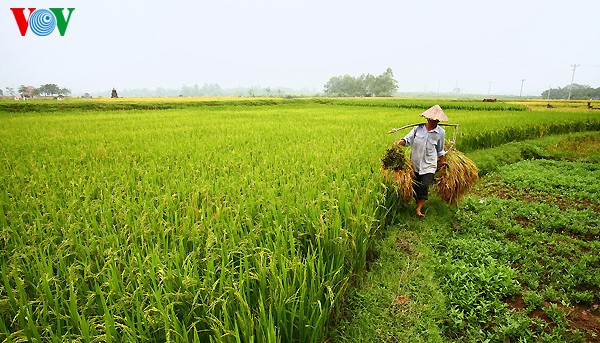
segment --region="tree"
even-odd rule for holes
[[[37,89],[39,94],[44,96],[48,96],[46,95],[50,93],[49,92],[47,89],[46,85],[43,85],[38,88]]]
[[[366,90],[364,87],[364,75],[358,78],[355,78],[347,74],[343,76],[332,77],[324,87],[324,92],[329,95],[336,96],[365,96]]]
[[[587,85],[573,84],[571,92],[571,99],[575,100],[579,100],[600,99],[600,87],[595,89]],[[568,85],[563,88],[559,87],[546,90],[541,94],[542,98],[547,99],[568,99],[570,85]]]
[[[180,95],[185,97],[189,97],[193,95],[193,88],[189,86],[184,85],[181,90],[180,93]]]
[[[391,68],[387,68],[385,72],[379,76],[376,77],[375,88],[372,92],[377,96],[388,97],[392,96],[392,93],[398,89],[397,82],[393,77],[393,72]]]
[[[55,94],[57,94],[57,96],[60,92],[60,88],[55,84],[45,84],[38,88],[40,94],[48,95],[52,96]]]
[[[9,95],[13,96],[15,95],[14,92],[14,88],[10,87],[5,87],[6,90],[8,94],[11,94]]]
[[[1,88],[0,91],[0,96],[3,96],[3,92]]]
[[[18,90],[19,94],[23,97],[28,97],[26,98],[33,97],[35,94],[36,96],[36,88],[32,86],[29,86],[21,85]]]
[[[387,68],[387,70],[382,74],[378,76],[374,76],[370,74],[364,74],[356,78],[348,75],[332,77],[324,86],[324,93],[333,96],[378,96],[387,97],[391,96],[394,91],[398,89],[397,82],[393,77],[393,73],[391,68]]]
[[[340,95],[341,83],[341,77],[332,77],[324,86],[324,90],[325,94],[335,96],[342,96]]]
[[[216,84],[204,84],[200,90],[198,95],[203,96],[221,96],[223,93],[223,91],[219,84],[214,83]]]

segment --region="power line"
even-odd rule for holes
[[[552,70],[548,70],[543,72],[539,72],[532,75],[526,75],[530,78],[537,79],[543,76],[554,74],[557,72],[562,71],[564,71],[565,68],[563,67],[561,68],[557,68]]]

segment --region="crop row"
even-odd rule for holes
[[[280,108],[276,111],[187,111],[93,114],[85,117],[69,114],[3,118],[1,150],[0,218],[1,238],[0,338],[11,340],[92,340],[102,337],[108,341],[209,341],[318,341],[324,334],[326,320],[336,311],[353,275],[363,270],[371,231],[377,229],[376,215],[382,192],[368,165],[378,166],[378,160],[370,161],[373,150],[354,150],[365,136],[364,128],[343,114],[335,114],[319,123]],[[342,144],[331,130],[337,127],[352,136]]]
[[[25,101],[0,101],[0,112],[14,113],[33,112],[43,113],[73,111],[101,111],[146,110],[187,109],[191,108],[221,106],[225,107],[238,106],[310,105],[355,106],[363,107],[409,109],[424,110],[440,102],[436,100],[424,100],[384,98],[373,99],[299,98],[284,99],[280,98],[232,98],[228,99],[196,98],[167,98],[163,99],[69,99],[62,101],[57,101],[49,99],[37,99]],[[502,103],[502,102],[493,103],[474,101],[464,101],[442,100],[444,109],[459,110],[504,111],[523,111],[527,108],[523,105]]]
[[[215,106],[159,111],[119,111],[0,114],[0,340],[72,341],[102,339],[108,341],[322,341],[328,320],[335,317],[349,286],[363,272],[374,231],[381,229],[392,203],[379,179],[380,157],[394,139],[386,133],[393,125],[414,122],[415,112],[399,109],[295,104],[291,106]],[[448,113],[471,126],[461,138],[498,127],[497,114],[488,111]],[[526,118],[514,113],[519,125],[531,125],[539,114],[529,114]],[[590,118],[575,116],[563,119],[586,121]]]

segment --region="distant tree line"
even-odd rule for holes
[[[302,88],[296,89],[281,87],[266,87],[258,85],[247,87],[225,88],[216,83],[207,83],[201,86],[197,84],[191,85],[184,85],[180,88],[167,88],[159,87],[155,89],[142,88],[138,89],[118,89],[119,96],[124,97],[212,97],[224,96],[245,97],[283,97],[306,96],[318,96],[319,90],[314,88]],[[106,96],[107,92],[94,93],[95,96]]]
[[[571,93],[571,100],[581,100],[600,99],[600,87],[596,88],[593,88],[587,85],[572,84]],[[559,87],[546,90],[542,93],[542,98],[547,99],[568,99],[569,95],[569,91],[570,85],[568,85],[563,88]]]
[[[46,84],[37,88],[32,86],[28,86],[22,85],[15,91],[15,89],[11,87],[5,87],[5,93],[0,88],[0,96],[16,96],[17,94],[22,97],[29,98],[36,96],[48,96],[61,95],[65,96],[71,94],[71,90],[67,88],[62,88],[55,84]]]
[[[364,74],[358,77],[353,77],[349,75],[339,76],[332,77],[324,86],[324,91],[326,95],[333,96],[366,97],[376,96],[379,97],[387,97],[392,96],[392,93],[398,89],[397,82],[394,78],[393,72],[391,68],[388,68],[383,74],[376,76],[369,74]]]

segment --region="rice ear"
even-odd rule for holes
[[[382,159],[383,164],[380,169],[381,174],[388,184],[391,184],[396,194],[403,204],[409,203],[414,194],[413,184],[414,172],[410,160],[404,152],[404,149],[398,147],[394,147],[388,150],[387,154]],[[394,169],[388,169],[387,166],[388,166]],[[394,149],[392,155],[390,152]]]
[[[467,157],[461,152],[451,148],[446,154],[446,160],[448,164],[448,168],[442,168],[436,175],[435,183],[437,192],[441,199],[450,204],[457,204],[466,193],[471,186],[475,185],[478,179],[478,169],[474,162]]]

